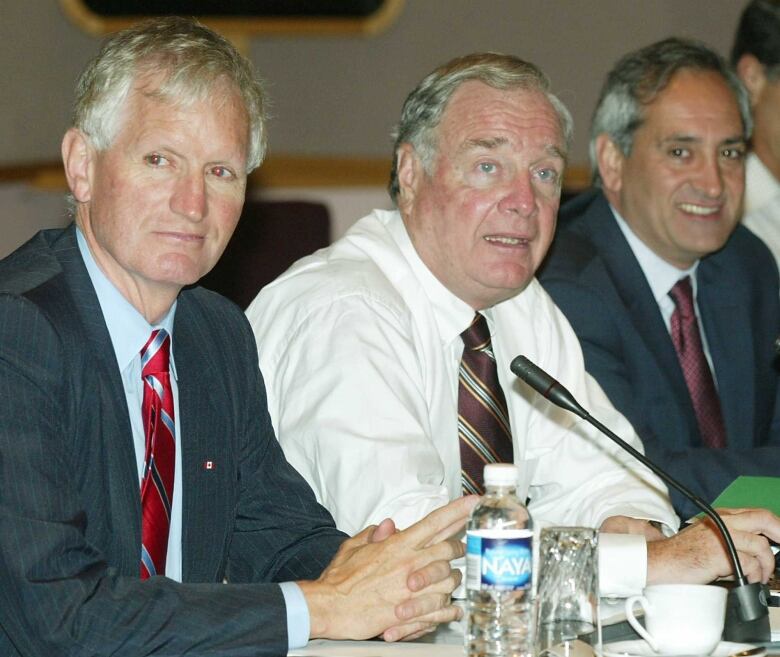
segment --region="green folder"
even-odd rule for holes
[[[738,476],[712,503],[712,507],[732,508],[755,507],[763,507],[780,516],[780,477]]]

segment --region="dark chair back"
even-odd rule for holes
[[[243,309],[249,305],[261,288],[272,281],[298,259],[328,245],[330,241],[330,219],[327,207],[320,203],[293,201],[247,201],[236,229],[223,254],[214,268],[198,283],[229,298]]]

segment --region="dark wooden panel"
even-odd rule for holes
[[[217,2],[210,0],[59,0],[67,16],[81,28],[93,34],[102,35],[127,27],[144,18],[167,15],[195,16],[205,24],[231,37],[261,34],[354,34],[373,35],[385,30],[398,16],[405,0],[221,0]]]
[[[152,16],[171,15],[220,16],[255,18],[276,17],[288,17],[309,18],[324,17],[363,18],[369,16],[381,8],[386,0],[221,0],[217,2],[210,0],[82,0],[83,4],[96,15],[106,17]]]

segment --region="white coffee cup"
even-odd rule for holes
[[[661,654],[709,655],[720,642],[724,626],[727,592],[724,587],[709,585],[677,584],[660,584],[646,587],[642,596],[630,596],[626,601],[625,609],[628,622],[639,635],[644,638],[654,651]],[[634,608],[637,603],[643,608],[645,623],[644,628],[635,616]]]

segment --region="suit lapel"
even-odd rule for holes
[[[71,225],[53,247],[73,294],[74,308],[83,332],[83,343],[89,349],[95,383],[93,387],[98,398],[89,402],[99,404],[99,411],[94,414],[98,427],[95,432],[104,444],[102,450],[88,450],[87,453],[102,454],[108,464],[95,464],[95,468],[108,468],[109,498],[106,502],[112,542],[116,547],[112,560],[123,574],[137,574],[139,566],[141,534],[140,519],[140,499],[136,458],[125,396],[115,354],[99,303],[76,242],[75,227]]]
[[[236,456],[231,448],[235,443],[237,416],[219,369],[218,346],[197,305],[186,291],[179,298],[174,327],[173,346],[178,378],[182,465],[183,510],[182,525],[182,580],[187,581],[221,581],[224,574],[229,533],[234,515]],[[52,246],[72,292],[81,348],[88,348],[94,376],[93,397],[87,403],[100,405],[93,415],[97,424],[91,435],[104,443],[99,450],[85,450],[93,459],[102,458],[108,462],[92,464],[96,471],[107,468],[109,499],[104,502],[108,536],[103,542],[113,545],[111,560],[125,576],[138,574],[141,537],[140,500],[137,464],[125,394],[114,351],[98,300],[77,246],[75,228],[71,225]]]
[[[754,438],[749,428],[756,426],[755,403],[756,395],[752,356],[755,352],[753,327],[750,322],[750,312],[747,307],[751,294],[743,279],[734,274],[740,270],[735,264],[727,262],[727,257],[722,252],[702,260],[697,271],[697,298],[704,331],[714,366],[724,420],[730,448],[752,448]],[[724,293],[724,281],[728,281],[728,293]]]
[[[627,310],[637,333],[652,355],[660,374],[671,393],[681,407],[681,416],[687,424],[689,435],[698,435],[698,428],[687,388],[674,347],[655,298],[644,274],[603,195],[598,195],[582,219],[589,224],[588,232],[601,237],[596,243],[601,257],[623,305]]]
[[[229,534],[235,512],[233,502],[236,498],[234,491],[235,454],[231,448],[236,431],[236,418],[231,416],[232,403],[223,385],[219,359],[214,357],[215,337],[205,324],[196,304],[186,291],[179,298],[176,315],[173,340],[179,392],[179,419],[181,436],[183,500],[182,539],[183,579],[187,581],[221,581],[224,575]]]

